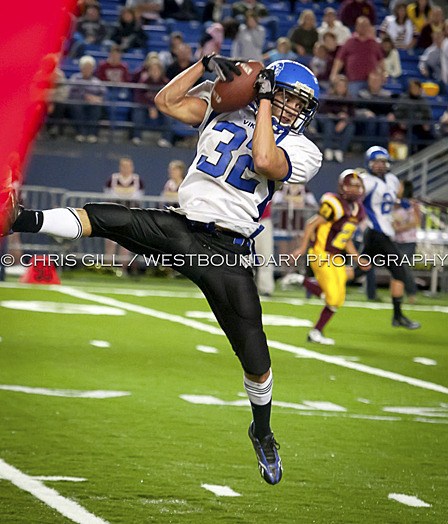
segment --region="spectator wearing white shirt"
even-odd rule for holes
[[[442,44],[441,51],[441,74],[442,80],[445,85],[445,89],[448,90],[448,20],[446,20],[444,26],[444,33],[445,37]]]
[[[381,47],[384,53],[384,72],[386,77],[396,79],[402,75],[401,59],[398,50],[396,49],[392,40],[388,35],[384,35],[381,40]]]
[[[351,32],[349,28],[344,25],[341,21],[337,19],[337,13],[335,9],[331,7],[326,7],[324,13],[322,24],[317,29],[319,36],[319,40],[323,42],[323,36],[329,32],[334,34],[338,46],[342,45],[351,37]]]
[[[427,79],[443,85],[442,81],[441,58],[441,50],[444,40],[444,35],[440,32],[434,32],[432,35],[433,44],[426,49],[419,59],[418,69]]]
[[[253,11],[247,11],[245,15],[245,23],[240,25],[238,32],[232,44],[232,56],[245,59],[263,60],[263,49],[265,44],[266,34],[265,28],[258,23],[258,18]]]
[[[402,49],[411,49],[415,44],[416,39],[415,38],[413,25],[407,14],[405,1],[396,4],[393,15],[386,16],[381,25],[379,30],[381,35],[388,34],[394,43],[395,47]]]

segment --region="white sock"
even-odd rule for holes
[[[273,381],[273,374],[271,369],[270,374],[267,380],[263,383],[257,383],[252,381],[245,376],[244,377],[244,386],[250,401],[254,404],[260,406],[265,405],[269,403],[272,397]]]
[[[40,232],[63,238],[74,240],[80,238],[82,234],[82,225],[79,217],[75,210],[71,208],[56,208],[58,209],[47,210],[43,211],[43,223]]]

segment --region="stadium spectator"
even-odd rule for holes
[[[408,4],[407,7],[407,13],[409,18],[413,24],[416,35],[420,33],[424,26],[428,23],[429,19],[429,14],[431,10],[431,5],[429,0],[418,0]]]
[[[245,13],[245,23],[240,25],[236,36],[232,43],[232,56],[245,59],[262,60],[263,58],[263,53],[266,37],[266,29],[259,23],[258,18],[254,11],[247,10]]]
[[[330,76],[330,80],[334,79],[341,71],[344,67],[344,71],[350,83],[350,91],[354,94],[360,89],[365,88],[369,73],[376,70],[383,72],[384,68],[384,56],[380,44],[375,40],[373,28],[368,18],[364,16],[360,16],[356,22],[356,31],[350,39],[338,50]]]
[[[146,58],[142,68],[134,74],[133,81],[139,84],[145,84],[147,89],[134,89],[134,102],[140,105],[132,108],[132,142],[136,145],[140,145],[142,141],[141,136],[143,128],[148,124],[152,128],[162,129],[162,136],[157,143],[161,147],[170,147],[172,144],[172,138],[167,119],[157,108],[154,101],[157,92],[168,83],[163,66],[161,62],[156,55],[149,53]]]
[[[389,36],[386,35],[382,37],[380,44],[384,54],[384,73],[387,79],[398,79],[402,74],[401,59],[398,50],[396,49],[392,40]]]
[[[117,43],[111,46],[107,59],[99,64],[96,75],[102,81],[114,83],[122,83],[131,81],[131,76],[127,64],[122,61],[122,52],[120,47]]]
[[[316,76],[322,86],[322,82],[329,79],[328,72],[328,66],[329,58],[328,51],[325,45],[319,41],[315,43],[313,50],[313,55],[310,61],[309,66],[310,68]]]
[[[414,28],[412,23],[407,14],[406,7],[406,3],[403,1],[397,3],[394,8],[394,14],[385,17],[379,29],[380,36],[387,35],[391,38],[394,44],[397,49],[410,49],[415,46]]]
[[[445,37],[442,44],[441,51],[441,68],[442,80],[445,85],[445,91],[448,92],[448,20],[445,20],[444,25],[444,35]]]
[[[187,21],[198,20],[199,16],[194,3],[192,0],[163,0],[163,8],[161,12],[161,17],[164,19],[173,19],[181,21]]]
[[[316,24],[316,17],[314,13],[311,9],[306,9],[301,12],[297,22],[297,25],[291,28],[288,33],[288,37],[291,41],[293,50],[300,56],[308,55],[312,55],[314,45],[318,39],[318,34]]]
[[[417,200],[413,199],[413,185],[411,181],[404,181],[402,198],[399,203],[395,204],[393,214],[393,226],[395,234],[394,239],[403,255],[407,256],[411,265],[403,264],[405,271],[405,280],[404,284],[406,293],[410,303],[415,303],[415,298],[417,291],[417,287],[411,267],[412,267],[413,256],[416,252],[417,240],[417,231],[421,223],[421,211],[420,206]]]
[[[325,160],[330,161],[335,160],[340,163],[344,161],[344,155],[348,149],[355,131],[355,126],[353,119],[355,112],[354,103],[350,99],[347,76],[341,75],[337,75],[331,83],[331,86],[327,93],[327,98],[322,104],[320,108],[320,113],[326,117],[320,120],[323,132],[323,142],[324,156]]]
[[[79,61],[80,73],[74,73],[70,78],[72,84],[69,92],[68,101],[73,102],[70,106],[70,112],[74,121],[76,133],[75,141],[82,142],[87,141],[91,143],[97,142],[98,124],[102,110],[102,105],[106,91],[102,83],[94,74],[96,63],[95,59],[89,55],[84,55]]]
[[[50,137],[55,138],[61,134],[62,126],[61,122],[67,115],[67,100],[69,95],[70,89],[67,83],[66,75],[60,67],[56,67],[54,74],[55,74],[54,81],[54,87],[49,94],[47,109],[47,114],[50,119],[48,131]]]
[[[232,4],[232,17],[244,16],[247,11],[251,11],[255,13],[259,18],[265,17],[269,15],[269,13],[266,7],[262,2],[258,2],[255,0],[247,0],[243,1],[239,1]]]
[[[115,202],[129,208],[138,206],[143,195],[144,189],[144,184],[140,176],[134,172],[134,163],[130,157],[124,156],[119,159],[119,171],[112,174],[106,181],[104,191],[109,196],[117,197]],[[128,268],[126,262],[130,262],[131,252],[110,239],[105,239],[105,258],[108,263],[113,262],[116,254],[120,258],[120,262]]]
[[[195,58],[199,59],[206,55],[213,53],[220,54],[222,45],[224,40],[224,26],[220,23],[213,23],[205,29],[204,34],[199,42],[199,46],[195,54]]]
[[[442,8],[439,6],[435,6],[430,9],[428,19],[428,23],[424,25],[418,37],[416,44],[416,49],[425,49],[434,43],[433,42],[432,37],[434,33],[441,32],[443,35],[444,27],[444,16]]]
[[[137,20],[143,24],[147,21],[152,21],[160,19],[160,13],[163,7],[163,0],[126,0],[126,7],[134,9],[136,16]]]
[[[368,0],[344,0],[339,9],[339,20],[352,31],[356,30],[357,19],[362,16],[367,18],[373,27],[376,23],[376,11],[373,3]]]
[[[107,27],[105,23],[101,18],[101,13],[99,5],[95,4],[87,6],[85,13],[77,22],[76,29],[70,51],[70,56],[76,58],[81,56],[85,53],[86,45],[101,45],[107,36]]]
[[[395,123],[391,131],[392,136],[403,141],[407,141],[410,145],[411,152],[417,152],[425,147],[435,138],[432,129],[432,114],[431,109],[427,101],[422,97],[422,85],[420,80],[416,79],[410,79],[408,83],[408,88],[407,92],[402,94],[394,109]]]
[[[327,68],[325,72],[321,77],[321,81],[324,82],[324,87],[326,88],[328,87],[328,83],[335,59],[340,46],[337,45],[336,39],[333,33],[330,32],[323,35],[323,43],[327,51],[327,59],[326,57],[327,64]]]
[[[166,72],[166,77],[170,80],[185,70],[193,64],[193,57],[192,50],[190,45],[186,43],[182,43],[177,46],[176,51],[176,57],[172,64],[167,67]]]
[[[331,7],[326,7],[324,11],[323,21],[317,30],[319,35],[319,40],[322,41],[325,34],[330,33],[334,35],[338,46],[343,45],[351,36],[351,32],[349,28],[344,25],[341,21],[337,19],[337,13],[335,9]]]
[[[433,44],[426,49],[420,57],[418,67],[421,74],[428,79],[438,84],[441,92],[444,93],[445,87],[444,83],[442,80],[442,75],[441,50],[444,39],[443,33],[439,32],[432,33]]]
[[[221,23],[224,17],[224,8],[225,0],[210,0],[205,4],[202,15],[202,23],[210,22]]]
[[[168,179],[164,185],[161,195],[166,198],[171,202],[178,202],[178,190],[186,175],[187,170],[186,165],[183,161],[179,160],[172,160],[168,165]]]
[[[165,70],[177,59],[177,51],[180,45],[184,43],[184,37],[182,33],[177,31],[172,31],[169,36],[169,45],[167,50],[163,50],[158,53],[159,58],[164,66]]]
[[[80,17],[84,15],[85,15],[86,10],[89,6],[93,5],[100,6],[99,1],[97,0],[78,0],[76,3],[76,8],[75,6],[74,14],[76,17]]]
[[[281,37],[277,39],[275,48],[270,50],[263,55],[263,59],[266,65],[274,61],[279,60],[298,60],[297,54],[293,52],[291,48],[291,44],[290,40],[286,37]]]
[[[444,137],[448,136],[448,110],[446,110],[441,116],[438,123],[438,134],[440,137]]]
[[[374,138],[380,145],[387,146],[390,133],[390,124],[393,120],[391,92],[384,88],[384,78],[382,74],[374,71],[369,74],[367,88],[359,91],[358,96],[360,100],[357,105],[356,116],[361,117],[360,130],[362,134],[370,138],[371,142]]]
[[[147,36],[141,25],[140,21],[137,18],[133,9],[128,7],[123,7],[120,12],[118,23],[114,28],[110,37],[113,42],[119,45],[121,50],[125,52],[131,49],[146,49],[147,41]]]

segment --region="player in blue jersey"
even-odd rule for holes
[[[176,77],[157,94],[155,101],[158,109],[179,121],[196,126],[199,131],[197,153],[179,190],[179,208],[167,210],[131,209],[115,204],[88,204],[82,209],[56,209],[45,211],[21,210],[7,198],[4,208],[13,231],[41,232],[71,239],[87,236],[105,237],[117,242],[133,252],[146,255],[166,254],[184,257],[185,264],[176,268],[200,287],[240,361],[244,371],[244,385],[250,401],[253,417],[249,430],[249,436],[255,450],[261,475],[270,484],[277,484],[282,478],[282,465],[270,424],[273,378],[268,347],[262,324],[261,306],[251,267],[237,263],[241,255],[250,256],[252,239],[260,229],[258,220],[279,183],[306,184],[320,169],[322,155],[316,146],[302,133],[313,118],[318,107],[319,87],[314,74],[303,65],[290,61],[278,61],[261,71],[256,82],[257,102],[237,111],[220,114],[213,112],[211,105],[212,82],[208,81],[194,87],[206,70],[230,81],[234,74],[240,74],[233,60],[217,56],[206,56]],[[190,255],[222,256],[225,263],[201,265]]]
[[[401,198],[403,190],[402,184],[396,176],[390,172],[390,156],[385,148],[378,146],[371,146],[365,154],[365,160],[367,172],[361,174],[365,188],[365,194],[363,203],[367,214],[368,222],[368,228],[365,233],[363,254],[367,255],[372,258],[377,254],[388,258],[387,268],[391,274],[391,281],[390,288],[394,312],[392,321],[392,325],[396,327],[404,327],[408,329],[418,329],[420,324],[405,317],[402,312],[401,305],[404,292],[404,283],[406,279],[406,273],[400,262],[402,255],[397,245],[392,239],[394,235],[392,212],[396,201]],[[396,257],[397,263],[392,262],[391,257]]]

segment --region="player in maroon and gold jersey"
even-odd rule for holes
[[[353,278],[353,270],[345,265],[345,254],[350,254],[355,262],[359,255],[351,239],[356,229],[365,217],[365,212],[361,201],[364,194],[364,185],[358,173],[354,170],[349,169],[342,172],[339,178],[339,184],[338,193],[325,193],[321,198],[319,212],[308,220],[306,224],[302,241],[298,249],[293,252],[294,256],[307,254],[307,260],[313,271],[315,279],[304,277],[303,284],[309,292],[325,299],[325,305],[315,326],[308,334],[308,341],[329,345],[333,345],[335,340],[323,336],[323,329],[338,308],[342,306],[345,300],[346,284],[347,280]],[[361,269],[369,270],[370,266]]]

